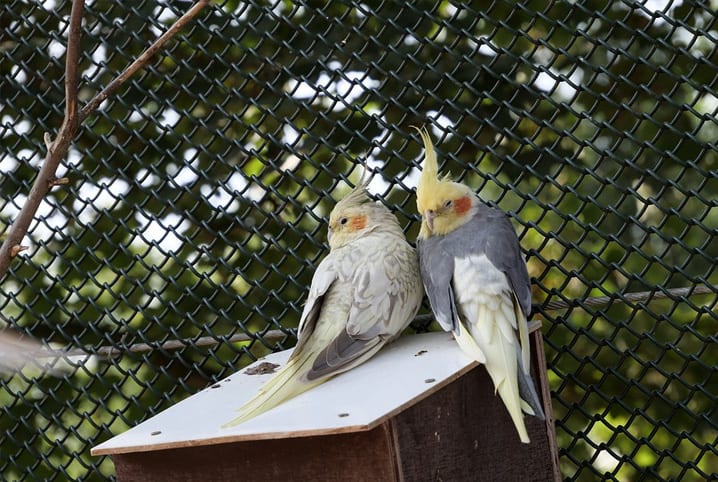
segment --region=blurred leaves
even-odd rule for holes
[[[0,471],[6,479],[64,475],[75,480],[102,480],[113,474],[110,460],[90,457],[88,449],[270,351],[290,347],[312,271],[326,251],[323,219],[357,176],[357,160],[367,158],[382,182],[373,185],[379,199],[393,207],[412,240],[418,227],[412,191],[421,150],[411,126],[430,125],[444,168],[512,215],[527,253],[536,302],[718,283],[714,266],[718,245],[711,242],[718,229],[716,133],[716,14],[704,5],[677,1],[657,7],[637,2],[442,2],[295,2],[283,1],[219,2],[86,122],[59,174],[70,178],[70,185],[51,191],[28,238],[30,246],[0,285],[2,322],[49,341],[93,349],[204,336],[259,334],[248,342],[137,354],[79,364],[55,378],[31,377],[0,380],[2,443]],[[718,470],[716,397],[715,296],[568,309],[543,318],[563,474],[574,480],[702,480]],[[64,31],[71,3],[13,0],[0,5],[0,234],[23,203],[44,152],[43,133],[56,131],[62,119]],[[91,98],[191,4],[185,1],[119,3],[97,0],[89,6],[84,24],[81,99]],[[287,335],[279,339],[262,338],[263,333],[280,328]]]

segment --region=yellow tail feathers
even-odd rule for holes
[[[292,359],[286,365],[261,387],[257,394],[248,401],[238,410],[239,414],[236,418],[223,425],[222,428],[229,428],[240,424],[265,412],[298,395],[322,383],[324,379],[311,382],[302,380],[298,374],[309,360],[305,357],[304,359]]]
[[[522,407],[527,403],[520,399],[518,381],[518,361],[516,357],[516,351],[513,346],[509,345],[501,339],[497,344],[497,351],[500,355],[498,361],[500,373],[498,375],[503,377],[497,384],[497,380],[492,376],[499,395],[504,403],[514,424],[522,443],[529,443],[530,441],[526,427]],[[498,333],[496,335],[498,339],[502,335]]]
[[[455,333],[455,337],[460,347],[467,355],[484,364],[498,394],[506,408],[519,435],[521,442],[526,443],[530,442],[524,419],[524,412],[534,415],[534,411],[526,401],[522,400],[519,389],[520,363],[519,358],[520,354],[515,342],[506,337],[506,331],[513,336],[511,320],[506,319],[506,310],[502,310],[498,305],[495,310],[484,304],[480,304],[477,308],[477,317],[475,322],[472,326],[472,334],[462,322],[459,333]]]
[[[486,358],[484,354],[477,344],[475,340],[464,324],[462,322],[458,331],[453,332],[456,341],[460,348],[466,355],[482,364],[486,364]]]

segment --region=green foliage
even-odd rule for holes
[[[664,14],[638,2],[599,2],[378,2],[351,5],[343,2],[229,1],[210,7],[146,68],[89,118],[60,171],[72,182],[50,193],[29,236],[30,252],[15,263],[0,287],[2,321],[44,340],[90,349],[242,333],[253,334],[249,341],[92,359],[63,368],[60,377],[26,374],[0,380],[0,472],[5,479],[66,477],[75,480],[102,480],[113,475],[111,460],[89,456],[92,447],[270,351],[290,347],[312,271],[326,251],[323,219],[346,188],[344,181],[358,179],[357,160],[368,154],[387,187],[377,187],[379,197],[395,209],[411,240],[418,227],[411,188],[422,147],[410,126],[431,125],[444,168],[512,215],[527,253],[537,302],[718,283],[713,261],[718,255],[717,157],[715,13],[707,7],[676,1]],[[701,480],[718,470],[716,396],[715,296],[594,307],[579,305],[542,315],[563,475],[574,480]],[[43,133],[56,131],[62,121],[64,45],[70,1],[57,0],[55,7],[28,0],[13,0],[0,6],[0,234],[13,220],[44,156]],[[87,6],[83,31],[83,103],[110,81],[189,5],[185,2],[119,2],[96,0]],[[287,334],[277,339],[263,336],[276,328]]]

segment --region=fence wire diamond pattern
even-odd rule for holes
[[[562,472],[566,480],[707,480],[718,474],[718,318],[716,312],[718,204],[717,148],[718,20],[712,3],[669,0],[598,2],[471,2],[439,1],[292,2],[280,0],[214,3],[145,69],[87,120],[58,173],[71,181],[46,197],[24,242],[30,249],[17,258],[0,285],[1,324],[60,346],[80,348],[91,354],[57,361],[51,374],[31,369],[0,379],[0,473],[4,480],[103,480],[115,477],[110,458],[90,457],[89,448],[138,423],[265,354],[294,345],[294,331],[313,270],[327,250],[324,221],[333,204],[356,180],[363,161],[374,170],[373,195],[396,211],[411,241],[419,228],[413,197],[422,146],[411,126],[426,125],[436,139],[445,170],[476,189],[483,199],[511,213],[526,253],[546,345]],[[9,0],[0,6],[0,236],[22,207],[44,155],[43,133],[55,133],[62,120],[64,59],[70,1]],[[192,4],[183,0],[122,2],[96,0],[87,4],[83,27],[80,98],[86,103]]]

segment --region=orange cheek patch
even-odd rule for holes
[[[352,230],[360,230],[365,228],[366,224],[366,216],[364,215],[359,215],[361,216],[356,216],[351,218],[350,222],[350,226]]]
[[[464,214],[470,210],[471,206],[471,200],[469,196],[465,196],[454,201],[455,211],[458,214]]]

